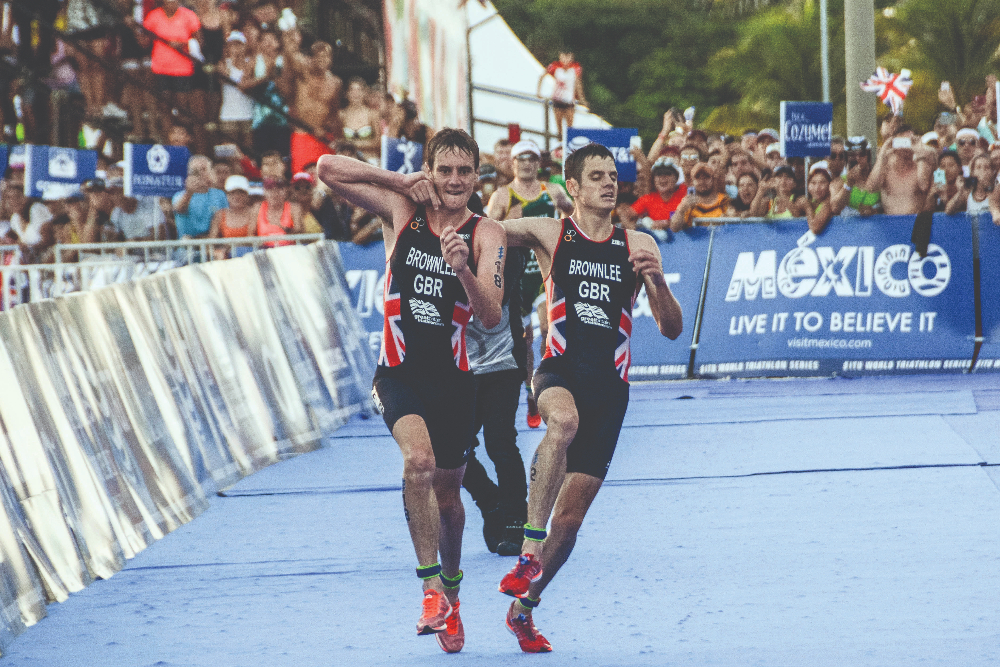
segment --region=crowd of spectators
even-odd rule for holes
[[[28,143],[89,147],[99,151],[99,176],[74,192],[53,188],[38,199],[25,198],[23,160],[15,150],[0,188],[0,244],[18,244],[21,263],[51,262],[55,244],[135,240],[225,238],[307,233],[364,244],[381,239],[381,221],[337,198],[316,179],[316,161],[327,152],[378,163],[383,135],[425,144],[431,135],[412,100],[398,100],[359,77],[345,83],[333,73],[334,48],[301,31],[294,13],[272,1],[162,0],[74,0],[64,3],[40,3],[37,13],[25,14],[20,3],[7,4],[0,32],[0,121],[7,144]],[[932,129],[922,134],[892,115],[881,124],[881,146],[870,146],[864,137],[833,138],[829,156],[819,161],[782,157],[777,130],[767,128],[732,136],[697,129],[692,110],[665,112],[662,130],[648,152],[634,148],[638,180],[621,184],[616,217],[622,225],[661,234],[691,227],[701,218],[806,218],[816,234],[836,215],[992,212],[1000,221],[1000,192],[995,186],[1000,165],[994,77],[988,77],[985,93],[960,108],[946,84],[938,96],[943,109]],[[187,146],[192,153],[183,190],[168,198],[124,196],[122,142]],[[484,159],[479,180],[482,201],[515,178],[509,141],[500,141]],[[542,154],[541,178],[561,183],[562,147]],[[563,85],[582,101],[578,64],[566,53],[557,66],[574,74]],[[232,251],[219,247],[218,257]]]
[[[39,3],[38,11],[30,14],[19,1],[5,5],[0,33],[0,122],[7,145],[30,143],[95,149],[99,154],[98,177],[74,192],[52,187],[36,199],[24,197],[24,155],[15,150],[0,188],[0,244],[20,246],[16,261],[6,252],[3,260],[33,263],[53,261],[53,244],[269,235],[288,233],[321,233],[330,239],[368,243],[381,237],[381,224],[338,198],[316,180],[315,164],[323,153],[340,153],[378,164],[383,134],[425,144],[433,132],[419,120],[415,103],[398,99],[357,76],[344,84],[334,73],[334,48],[300,30],[295,13],[271,0],[137,0],[73,0]],[[192,153],[183,190],[170,197],[125,197],[123,185],[123,143],[186,146]]]

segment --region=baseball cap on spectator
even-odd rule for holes
[[[248,180],[245,176],[239,175],[232,175],[227,178],[224,185],[225,192],[232,192],[237,190],[241,190],[248,193],[250,192],[250,185]]]
[[[845,145],[846,150],[850,152],[864,151],[869,149],[869,145],[866,137],[862,136],[852,136],[847,138]]]
[[[794,179],[795,177],[795,173],[791,166],[785,165],[780,165],[774,172],[775,177],[786,175]]]
[[[774,142],[779,141],[780,137],[777,131],[771,128],[767,128],[760,131],[758,135],[758,141],[767,138]]]
[[[961,128],[956,134],[956,141],[960,140],[964,138],[973,138],[977,140],[979,139],[979,134],[976,130],[969,128]]]
[[[305,182],[311,185],[314,184],[314,180],[312,176],[305,172],[297,172],[292,176],[291,183],[294,185],[300,182]]]
[[[79,190],[76,185],[64,183],[51,183],[42,190],[42,201],[49,202],[58,201],[66,199]]]
[[[780,155],[780,144],[776,143],[771,143],[773,144],[768,145],[765,151],[765,155],[773,153],[776,153]]]
[[[229,35],[226,41],[229,42],[239,42],[245,44],[247,43],[247,39],[243,33],[239,31],[232,31]]]
[[[832,175],[830,171],[828,162],[824,160],[815,163],[810,167],[809,171],[809,175],[811,178],[814,173],[819,172],[825,174],[829,180],[832,180]]]
[[[661,157],[655,161],[651,169],[652,176],[665,175],[672,173],[679,178],[680,174],[679,170],[675,164],[673,159],[668,157]]]
[[[928,132],[921,137],[921,143],[925,145],[929,145],[933,142],[939,142],[939,136],[937,132],[932,131]]]
[[[520,155],[530,153],[540,158],[541,156],[541,151],[535,142],[530,140],[521,140],[512,146],[510,154],[512,159],[516,159]]]

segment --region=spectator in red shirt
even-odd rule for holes
[[[546,76],[552,76],[555,80],[555,86],[551,98],[557,129],[558,136],[563,137],[563,126],[572,127],[575,113],[575,105],[579,103],[585,106],[589,106],[585,98],[582,82],[582,66],[576,62],[572,52],[561,51],[558,60],[550,64],[538,81],[538,96],[541,97],[541,86]]]
[[[684,198],[686,193],[684,188],[679,187],[680,172],[670,159],[661,158],[654,163],[651,169],[654,191],[638,199],[631,207],[632,212],[636,218],[650,220],[646,223],[640,222],[638,226],[654,229],[669,229],[669,220]]]
[[[195,40],[200,43],[201,22],[195,12],[179,4],[178,0],[164,0],[163,6],[148,13],[142,25],[147,32],[138,30],[138,25],[130,18],[126,20],[136,29],[136,38],[146,47],[152,40],[152,71],[158,87],[163,94],[168,109],[179,106],[195,117],[195,145],[198,150],[204,150],[204,97],[196,93],[194,85],[195,61],[189,52],[191,40]]]

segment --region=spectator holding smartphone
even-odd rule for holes
[[[938,157],[938,167],[933,174],[933,184],[928,199],[925,210],[936,212],[944,212],[949,203],[959,191],[960,187],[959,179],[963,177],[961,159],[955,151],[947,150]]]
[[[885,213],[891,215],[913,215],[923,210],[932,182],[932,174],[937,165],[936,154],[934,150],[916,141],[912,128],[907,125],[899,125],[892,134],[892,137],[883,143],[865,188],[870,192],[878,191],[881,195],[881,200]]]
[[[866,137],[861,136],[848,138],[845,144],[847,156],[848,171],[843,180],[843,185],[838,185],[833,188],[836,195],[836,190],[843,188],[847,193],[848,200],[845,208],[841,211],[841,215],[846,217],[855,216],[868,216],[881,211],[881,194],[877,192],[871,192],[866,189],[868,180],[872,169],[871,153]]]
[[[796,199],[794,193],[796,180],[793,169],[787,165],[782,165],[772,174],[766,174],[762,180],[756,196],[751,208],[751,216],[756,217],[765,217],[769,219],[784,219],[804,216],[805,208],[802,202]]]
[[[967,177],[972,175],[971,170],[972,161],[979,151],[979,135],[977,131],[970,128],[961,128],[956,135],[956,142],[957,153],[962,162],[963,168],[963,176]]]
[[[185,189],[175,194],[172,201],[178,238],[204,238],[209,234],[214,215],[218,210],[229,207],[226,194],[223,190],[213,187],[214,179],[211,169],[211,162],[206,156],[196,155],[191,157],[188,163],[188,175],[185,181]]]
[[[989,156],[982,154],[972,159],[970,166],[971,175],[962,179],[957,179],[961,186],[947,204],[945,213],[953,215],[964,211],[970,215],[984,213],[990,210],[992,196],[995,190],[995,176]]]

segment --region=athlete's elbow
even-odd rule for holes
[[[661,334],[671,340],[675,340],[681,335],[683,328],[682,316],[679,311],[675,317],[666,317],[662,318],[656,323]]]
[[[498,309],[494,312],[483,313],[479,318],[484,328],[488,329],[492,329],[499,325],[501,320],[501,314]]]
[[[340,156],[327,154],[320,157],[317,163],[317,174],[320,180],[330,186],[342,182],[344,174],[349,170],[352,160],[344,156]]]

